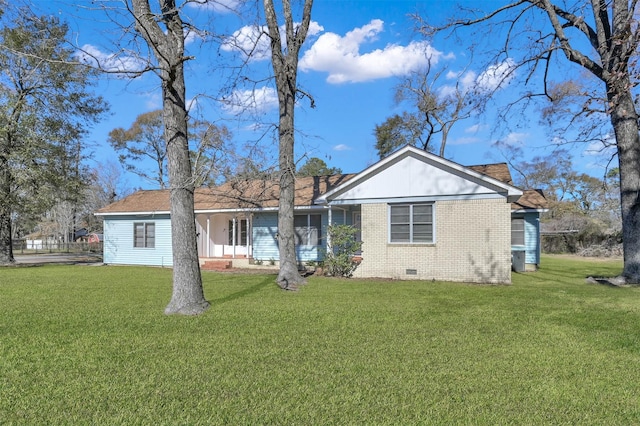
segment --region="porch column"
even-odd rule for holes
[[[327,228],[327,240],[326,238],[327,244],[327,253],[331,252],[332,250],[332,245],[331,238],[330,234]],[[329,206],[328,213],[328,223],[330,227],[332,224],[332,208],[333,207]]]
[[[232,222],[232,257],[235,258],[236,256],[236,231],[237,223],[237,219],[234,215]]]
[[[253,256],[252,248],[253,246],[252,234],[253,222],[252,224],[253,214],[251,213],[247,215],[247,236],[246,240],[247,244],[247,258],[252,258]]]
[[[211,246],[210,248],[211,243],[210,224],[210,215],[207,215],[207,232],[206,230],[207,236],[206,253],[206,257],[211,257]]]
[[[244,247],[245,256],[248,260],[251,256],[251,249],[250,251],[251,243],[251,215],[249,214],[245,214],[244,218],[247,223],[247,230],[245,231],[247,235],[245,239],[245,249]]]

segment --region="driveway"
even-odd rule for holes
[[[17,264],[102,264],[102,256],[90,253],[53,253],[31,254],[13,254]]]

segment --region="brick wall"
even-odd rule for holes
[[[387,203],[362,205],[362,221],[363,261],[353,276],[360,277],[381,277],[399,279],[418,279],[490,283],[511,283],[510,222],[510,205],[503,199],[439,201],[435,203],[435,244],[388,244],[388,207]],[[408,275],[407,270],[416,271]]]

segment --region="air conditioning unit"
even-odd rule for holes
[[[523,272],[525,271],[525,267],[526,251],[524,250],[512,250],[512,270],[516,272]]]

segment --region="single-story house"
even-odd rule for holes
[[[34,232],[29,234],[24,237],[24,242],[21,246],[25,249],[30,250],[57,249],[61,243],[59,238],[51,234],[42,232]]]
[[[540,261],[539,215],[546,209],[546,201],[541,192],[522,190],[513,186],[509,169],[505,163],[466,167],[411,146],[406,146],[360,173],[296,178],[295,221],[298,260],[302,263],[322,260],[328,244],[327,229],[329,224],[348,224],[356,227],[362,243],[361,262],[353,276],[497,283],[508,283],[511,279],[512,261],[517,270],[535,269]],[[202,262],[214,259],[244,259],[278,263],[277,221],[279,188],[277,181],[238,179],[213,188],[199,188],[194,192],[198,249]],[[104,263],[172,266],[169,190],[142,190],[103,208],[96,213],[104,218]]]

